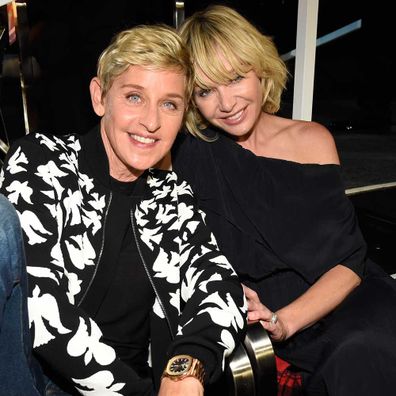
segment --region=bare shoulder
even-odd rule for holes
[[[329,164],[339,164],[339,158],[335,142],[333,137],[329,130],[324,126],[316,122],[308,121],[302,121],[292,120],[292,122],[289,126],[289,132],[288,134],[292,140],[295,148],[294,153],[296,162],[306,163]]]
[[[261,140],[257,138],[256,146],[250,147],[247,145],[243,145],[252,151],[257,155],[287,160],[304,164],[339,164],[339,159],[335,142],[333,137],[329,130],[324,126],[316,122],[309,121],[295,120],[265,113],[261,115],[261,125],[260,134]]]

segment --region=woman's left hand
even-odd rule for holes
[[[242,284],[247,299],[248,305],[248,323],[259,321],[262,325],[268,332],[273,341],[277,341],[277,342],[286,340],[288,337],[288,331],[283,319],[273,312],[263,304],[261,302],[256,292],[248,287]]]

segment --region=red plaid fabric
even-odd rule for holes
[[[292,370],[289,363],[276,356],[277,377],[278,387],[278,396],[298,396],[302,395],[301,389],[302,383],[302,379],[300,373]]]

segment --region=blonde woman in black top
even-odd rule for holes
[[[190,50],[196,74],[192,108],[187,117],[187,129],[193,136],[181,135],[173,153],[175,170],[190,182],[222,249],[232,262],[244,284],[249,303],[249,320],[259,320],[273,339],[276,353],[302,371],[305,394],[339,396],[392,394],[396,381],[391,374],[396,366],[396,340],[396,291],[395,282],[366,257],[366,246],[358,226],[353,207],[345,194],[340,175],[339,159],[333,137],[325,127],[317,123],[288,119],[276,115],[287,76],[287,70],[272,41],[233,9],[223,6],[214,6],[190,16],[181,27],[180,34]]]

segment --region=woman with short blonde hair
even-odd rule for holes
[[[193,58],[194,67],[197,72],[195,82],[196,87],[207,88],[205,79],[201,78],[199,71],[204,71],[205,77],[214,82],[224,84],[231,80],[235,74],[242,75],[253,69],[260,79],[262,90],[262,110],[268,113],[275,113],[280,109],[281,96],[286,84],[288,73],[286,65],[279,56],[278,51],[271,38],[262,34],[259,30],[234,10],[221,6],[212,6],[209,10],[198,12],[191,18],[187,19],[180,29],[180,34],[189,48]],[[188,115],[187,127],[191,133],[202,137],[199,131],[207,126],[208,122],[204,119],[196,107],[192,107]],[[229,67],[225,67],[223,59],[227,59]]]
[[[270,334],[276,354],[302,372],[305,395],[364,396],[393,394],[396,384],[396,378],[393,374],[396,363],[396,347],[396,282],[366,257],[366,245],[359,229],[354,209],[345,194],[340,174],[338,153],[331,132],[318,123],[284,118],[277,113],[288,72],[270,37],[264,35],[232,8],[217,5],[195,13],[181,25],[180,33],[190,51],[195,71],[195,85],[187,125],[190,134],[181,134],[173,151],[174,169],[191,183],[198,196],[201,207],[223,250],[232,263],[244,284],[249,304],[249,320],[258,320]]]

